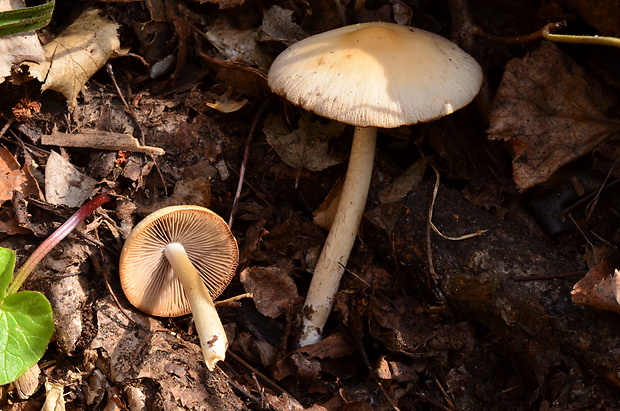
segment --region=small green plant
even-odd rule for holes
[[[16,34],[45,27],[50,22],[55,5],[55,1],[49,1],[41,5],[0,12],[0,37]]]
[[[7,295],[7,288],[13,278],[13,271],[15,263],[15,254],[11,249],[0,248],[0,365],[0,386],[13,381],[25,372],[42,357],[52,336],[54,329],[51,305],[45,296],[39,292],[29,291],[23,291]]]
[[[48,252],[71,232],[79,222],[83,221],[93,210],[111,199],[106,195],[98,195],[84,205],[42,243],[27,260],[13,278],[13,272],[15,264],[15,254],[11,249],[0,248],[0,386],[15,380],[41,359],[45,352],[54,331],[52,308],[46,297],[42,293],[31,291],[18,291],[21,286],[35,267]]]

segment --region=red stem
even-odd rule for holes
[[[28,276],[40,261],[46,256],[48,252],[68,235],[74,228],[97,208],[111,199],[108,195],[102,194],[95,197],[85,204],[66,221],[53,233],[46,239],[41,244],[27,260],[19,270],[7,290],[7,295],[17,292]]]

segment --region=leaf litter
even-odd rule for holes
[[[248,174],[239,202],[234,230],[242,251],[240,275],[225,297],[252,290],[254,300],[220,308],[231,342],[231,355],[215,376],[204,372],[190,319],[153,319],[128,307],[115,279],[116,254],[126,234],[143,215],[167,203],[207,204],[224,217],[230,208],[250,120],[266,94],[265,70],[279,51],[303,37],[339,25],[342,17],[331,1],[255,7],[236,0],[213,5],[190,3],[157,15],[158,22],[149,21],[149,12],[129,4],[107,6],[124,35],[131,35],[149,63],[171,55],[171,66],[153,79],[147,69],[118,60],[114,66],[120,88],[131,105],[120,105],[116,89],[102,75],[76,83],[66,99],[77,102],[71,121],[65,121],[50,95],[30,96],[43,102],[42,112],[24,120],[32,130],[57,130],[68,139],[88,130],[128,135],[142,146],[161,148],[166,153],[153,158],[114,144],[104,147],[61,145],[84,180],[95,179],[94,193],[104,188],[120,194],[113,209],[103,211],[88,233],[69,239],[71,243],[51,261],[47,276],[68,276],[66,281],[55,279],[53,293],[69,299],[76,287],[86,290],[62,316],[70,320],[70,311],[81,311],[81,324],[62,324],[70,336],[48,355],[58,361],[42,369],[46,382],[57,383],[69,407],[98,410],[121,404],[131,409],[318,409],[477,409],[500,404],[561,404],[566,408],[593,406],[569,380],[559,380],[554,368],[579,380],[587,368],[592,375],[609,370],[603,354],[593,353],[594,369],[572,357],[558,355],[555,338],[525,346],[510,341],[496,324],[494,299],[498,278],[524,260],[535,273],[540,268],[530,254],[505,255],[495,273],[494,257],[483,250],[460,261],[459,249],[447,255],[441,240],[419,228],[425,217],[427,167],[430,162],[449,176],[444,183],[474,193],[486,207],[514,211],[501,201],[521,198],[496,166],[507,159],[468,158],[477,168],[472,175],[458,146],[498,153],[484,144],[484,125],[458,112],[437,126],[417,125],[399,137],[391,131],[379,149],[368,211],[323,342],[301,349],[295,347],[296,317],[325,235],[311,217],[345,169],[336,138],[348,135],[344,125],[332,130],[330,124],[272,100],[269,104],[269,117],[257,119],[260,130],[249,148]],[[543,43],[524,58],[516,49],[503,52],[511,57],[487,119],[491,138],[506,141],[512,155],[516,187],[535,197],[535,189],[550,183],[567,167],[581,167],[593,149],[599,172],[613,172],[616,91],[603,86],[583,59],[577,66],[571,53]],[[429,10],[396,2],[360,12],[359,16],[408,21],[436,31],[451,24]],[[2,211],[20,214],[49,227],[62,217],[65,208],[17,197],[8,191]],[[45,171],[47,152],[29,160],[31,147],[16,142],[21,130],[11,126],[7,151],[13,158],[11,175],[20,181],[32,166]],[[484,219],[456,201],[443,200],[438,206],[437,222],[457,231]],[[578,208],[572,214],[588,236],[616,243],[614,227],[597,212],[588,221]],[[511,299],[514,285],[505,281],[500,319],[520,331],[516,317],[527,310]],[[447,284],[440,289],[428,283],[425,240],[430,238]],[[534,288],[532,311],[540,314],[538,296],[570,295],[564,282],[561,287]],[[615,396],[589,380],[582,385],[603,404]],[[550,238],[547,242],[567,246],[559,255],[580,254],[564,241]],[[604,190],[596,210],[609,211],[609,198]],[[472,283],[464,273],[477,273],[481,266],[489,271]],[[562,300],[555,315],[564,316],[570,304]],[[497,55],[483,61],[498,73]],[[468,308],[468,304],[486,307],[483,316]],[[481,239],[457,245],[467,252]],[[532,327],[554,318],[547,311]],[[168,37],[155,36],[162,28],[171,29]],[[474,143],[463,141],[466,135],[477,135]],[[28,400],[41,402],[42,390]],[[567,350],[579,351],[568,338]],[[441,143],[448,133],[455,143]],[[495,9],[481,13],[495,18]],[[489,186],[505,195],[488,193]],[[575,392],[570,399],[561,392]]]

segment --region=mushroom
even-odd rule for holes
[[[389,23],[364,23],[343,27],[309,37],[291,46],[275,59],[268,74],[268,82],[272,90],[296,105],[322,116],[356,126],[347,171],[339,205],[331,228],[315,269],[305,304],[300,347],[319,341],[328,316],[360,224],[369,188],[375,151],[377,127],[390,128],[434,120],[451,113],[471,102],[478,92],[482,81],[482,70],[476,61],[452,42],[440,36],[420,29]]]
[[[164,207],[149,215],[136,225],[128,237],[121,252],[119,268],[121,285],[129,301],[138,309],[151,315],[164,317],[185,315],[192,312],[206,365],[212,371],[217,361],[224,359],[228,343],[224,329],[214,306],[213,301],[230,282],[235,273],[238,262],[238,245],[225,221],[212,211],[203,207],[187,205]]]

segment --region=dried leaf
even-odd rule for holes
[[[293,20],[293,10],[283,8],[277,5],[274,5],[264,12],[261,32],[260,41],[276,41],[281,42],[289,46],[309,35]]]
[[[65,411],[64,388],[64,384],[60,383],[54,383],[46,380],[45,385],[46,395],[46,399],[41,411]]]
[[[615,103],[601,84],[586,74],[585,70],[560,51],[554,44],[544,42],[540,49],[523,58],[509,61],[491,110],[489,131],[490,138],[507,140],[514,151],[513,168],[513,180],[523,190],[545,181],[562,166],[589,153],[600,144],[620,131],[620,121],[606,116],[605,110]]]
[[[40,190],[36,181],[29,171],[27,166],[20,168],[19,164],[6,147],[0,145],[0,204],[13,198],[13,190],[20,190],[24,196],[35,196],[39,197]]]
[[[326,122],[318,119],[309,113],[304,113],[299,121],[299,128],[291,130],[282,115],[271,114],[267,119],[263,130],[271,147],[275,149],[285,163],[294,168],[304,167],[312,171],[319,171],[339,163],[343,160],[343,156],[333,153],[330,149],[330,139],[341,135],[345,128],[344,124],[333,121]]]
[[[48,159],[45,170],[45,190],[47,202],[56,205],[64,205],[68,207],[75,208],[81,206],[87,199],[93,195],[96,180],[80,172],[67,160],[57,153],[52,151]]]
[[[380,191],[378,195],[381,204],[384,204],[398,202],[404,199],[408,193],[416,188],[421,182],[427,167],[430,161],[431,157],[424,157],[413,164],[402,174],[394,179],[387,187]]]
[[[245,2],[245,0],[198,0],[198,2],[202,4],[206,3],[217,4],[220,9],[227,9],[243,5]]]
[[[205,34],[207,39],[216,47],[220,54],[230,60],[234,60],[258,67],[264,71],[267,71],[270,62],[257,46],[257,34],[256,30],[240,30],[232,27],[225,17],[222,15],[214,21]]]
[[[40,64],[32,63],[27,64],[32,76],[42,82],[42,91],[49,89],[60,92],[66,97],[69,108],[73,109],[77,104],[77,96],[91,76],[104,66],[109,59],[121,53],[119,36],[118,32],[119,24],[101,15],[98,9],[89,9],[80,15],[77,20],[58,36],[44,47],[46,61]]]
[[[261,314],[271,318],[275,318],[286,311],[299,297],[295,283],[290,276],[290,269],[284,269],[276,267],[250,267],[243,270],[240,276],[240,279],[246,291],[253,294],[253,299],[257,309]]]
[[[320,206],[313,213],[313,223],[325,230],[329,231],[333,222],[340,200],[344,182],[343,178],[339,178],[336,182]]]
[[[0,83],[4,82],[5,77],[10,76],[12,67],[27,60],[30,61],[41,62],[45,59],[43,50],[40,44],[38,37],[33,30],[28,32],[2,37],[0,37]],[[5,11],[19,9],[25,7],[25,1],[21,0],[0,1],[0,11]]]
[[[27,229],[22,227],[19,223],[12,208],[0,208],[0,233],[5,233],[9,235],[22,234],[30,234],[31,231]]]
[[[298,349],[296,352],[300,353],[304,353],[313,358],[325,359],[328,358],[340,358],[352,354],[355,350],[355,345],[341,333],[333,333],[317,343],[311,344]]]
[[[558,2],[567,8],[572,12],[578,15],[593,27],[597,29],[602,35],[609,36],[620,36],[620,1],[616,0],[559,0]]]
[[[591,268],[585,276],[575,284],[571,293],[573,303],[580,305],[587,305],[598,309],[612,311],[620,313],[620,273],[617,269],[612,273],[610,268],[604,260],[603,262]]]

